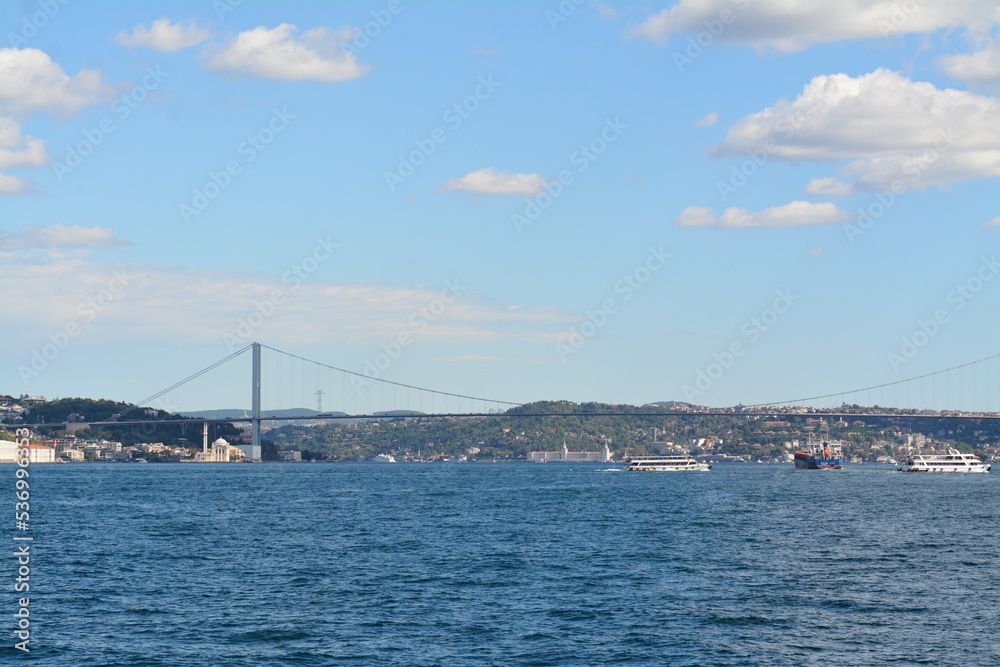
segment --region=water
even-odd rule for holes
[[[840,471],[796,471],[789,466],[721,465],[706,473],[621,473],[602,465],[512,464],[33,465],[32,653],[25,657],[5,638],[0,661],[68,666],[421,665],[1000,665],[1000,543],[998,475],[919,475],[898,473],[887,466],[852,466]],[[14,559],[4,558],[1,573],[5,608],[14,611]],[[1,467],[0,478],[13,504],[13,466]],[[2,526],[8,544],[14,531]]]

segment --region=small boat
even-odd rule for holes
[[[982,473],[989,472],[992,467],[990,463],[983,463],[977,455],[961,453],[950,447],[947,454],[910,455],[904,458],[897,470],[904,472],[943,472]]]
[[[627,465],[624,471],[706,471],[712,469],[709,463],[700,462],[688,455],[661,455],[659,456],[637,456],[625,458]]]
[[[794,465],[796,469],[841,469],[844,463],[842,443],[835,441],[827,441],[817,442],[809,439],[803,450],[796,451],[793,456]]]

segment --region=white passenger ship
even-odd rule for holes
[[[635,456],[624,459],[627,464],[626,471],[706,471],[711,469],[711,464],[699,462],[691,456],[683,455],[660,455],[658,456]]]
[[[945,454],[911,455],[904,457],[897,469],[904,472],[947,472],[983,473],[991,471],[991,464],[982,462],[978,456],[961,453],[950,447],[949,452]]]

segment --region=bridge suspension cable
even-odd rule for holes
[[[743,407],[767,407],[794,404],[799,404],[822,399],[840,397],[858,393],[891,387],[915,381],[942,375],[949,372],[984,363],[1000,357],[999,353],[984,358],[945,369],[909,378],[852,390],[828,394],[782,401],[746,405]]]
[[[250,350],[252,345],[247,346],[180,381],[140,402],[110,417],[108,421],[116,421],[121,417],[128,413],[141,407],[154,400],[218,367]]]
[[[276,349],[262,344],[261,347],[284,356],[348,375],[364,379],[367,382],[375,382],[393,386],[425,392],[441,396],[513,406],[520,406],[522,403],[479,397],[436,390],[378,378],[337,367]]]

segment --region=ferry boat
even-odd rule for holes
[[[372,458],[372,462],[377,463],[395,463],[396,461],[394,457],[390,454],[378,454]]]
[[[627,465],[624,471],[706,471],[711,469],[711,464],[700,462],[688,455],[659,455],[657,456],[636,456],[625,458]]]
[[[904,458],[897,470],[905,472],[950,472],[973,473],[983,473],[991,471],[991,464],[982,462],[978,456],[959,452],[953,448],[949,448],[948,454],[909,455]]]
[[[793,459],[795,468],[800,469],[842,469],[844,461],[842,444],[835,441],[816,442],[809,439],[806,444],[804,449],[794,453]]]

